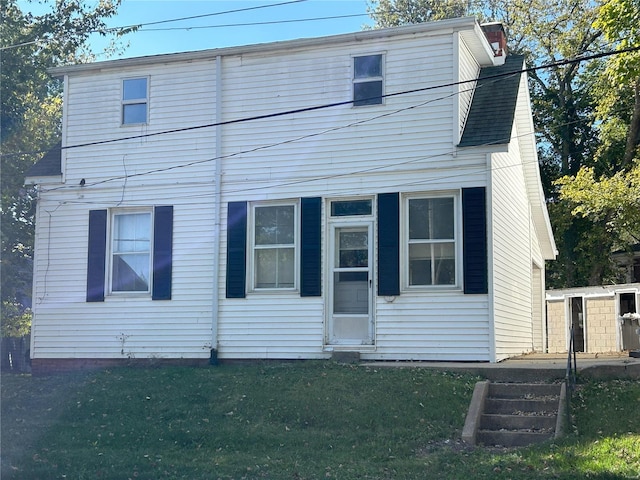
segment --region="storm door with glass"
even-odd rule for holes
[[[335,223],[330,225],[331,243],[329,286],[330,297],[329,302],[328,343],[334,345],[372,345],[374,341],[372,303],[373,299],[372,242],[372,221],[353,223]]]

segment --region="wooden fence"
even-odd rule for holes
[[[31,371],[30,356],[30,335],[22,337],[2,337],[0,353],[1,355],[1,369],[3,372],[24,373],[28,373]]]

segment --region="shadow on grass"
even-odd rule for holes
[[[58,375],[36,378],[28,374],[2,373],[1,429],[0,436],[1,444],[0,467],[0,478],[7,479],[18,473],[17,466],[36,451],[42,439],[67,409],[69,400],[76,394],[81,391],[92,374],[84,371],[72,374]]]
[[[465,446],[459,438],[476,377],[432,371],[422,368],[384,369],[338,365],[328,362],[301,362],[200,368],[115,369],[89,374],[45,377],[9,376],[2,378],[2,479],[81,478],[270,479],[406,479],[427,478],[450,479],[631,479],[640,471],[640,435],[626,433],[640,431],[640,419],[618,423],[622,431],[598,433],[597,421],[559,442],[530,448],[506,450]],[[636,412],[628,399],[640,396],[631,384],[612,384],[584,390],[576,400],[577,422],[593,416],[594,402],[613,402],[607,407],[621,416]]]

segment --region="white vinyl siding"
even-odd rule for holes
[[[494,311],[496,354],[499,359],[533,350],[533,334],[532,329],[533,309],[531,237],[530,226],[530,208],[526,196],[522,165],[517,154],[517,141],[513,140],[508,154],[494,154],[492,162],[492,212]]]
[[[524,195],[519,176],[512,180],[509,167],[494,178],[487,173],[487,152],[455,150],[462,110],[472,100],[451,84],[477,73],[478,63],[467,51],[458,54],[462,65],[454,65],[456,43],[449,27],[420,33],[394,34],[362,41],[356,35],[329,42],[303,42],[270,50],[253,48],[244,53],[238,48],[188,58],[126,61],[100,69],[71,71],[66,80],[65,145],[85,145],[64,150],[64,189],[41,191],[36,222],[33,358],[208,358],[213,347],[221,359],[284,359],[329,358],[332,352],[325,348],[327,300],[327,198],[373,199],[371,219],[375,218],[377,193],[399,193],[401,202],[428,192],[445,196],[467,187],[486,187],[491,192],[490,180],[517,188],[492,201],[508,206],[506,194]],[[389,360],[493,361],[491,309],[498,309],[500,342],[510,335],[506,325],[507,301],[495,302],[489,294],[465,295],[461,289],[415,289],[394,297],[374,296],[375,346],[366,345],[362,359]],[[104,302],[86,303],[88,210],[133,211],[168,204],[173,206],[173,258],[171,301],[152,301],[151,296],[108,295]],[[293,289],[277,272],[270,288],[254,288],[252,272],[256,251],[291,248],[290,242],[254,245],[252,206],[295,205],[295,222],[300,222],[301,198],[322,197],[322,296],[299,296],[300,238],[295,238]],[[225,298],[228,202],[247,202],[247,294],[245,298]],[[383,53],[384,94],[421,90],[385,98],[382,116],[377,108],[353,108],[354,57]],[[147,123],[122,126],[122,79],[148,78]],[[523,283],[522,255],[500,241],[494,247],[502,256],[492,266],[501,275],[512,258]],[[531,299],[530,287],[516,283],[511,298],[506,277],[499,287],[502,298]],[[504,242],[528,242],[528,215],[526,224],[513,226],[521,231],[507,233]],[[496,213],[494,235],[504,235],[507,210]],[[461,270],[460,231],[456,231],[456,271]],[[214,253],[220,241],[219,270],[214,272]],[[517,324],[516,342],[522,344],[522,324]],[[513,160],[510,154],[496,160],[498,166]],[[340,106],[302,111],[311,107],[336,103]],[[517,212],[527,214],[522,201],[516,200]],[[407,278],[406,263],[400,265],[400,279]],[[522,308],[515,313],[517,323],[524,319]],[[222,185],[216,185],[216,168],[222,175]],[[216,273],[220,290],[212,292]],[[267,119],[237,121],[265,115]],[[298,113],[271,116],[296,109]],[[213,128],[216,122],[235,122]]]
[[[388,359],[407,360],[459,361],[490,361],[490,334],[487,295],[465,295],[461,292],[419,293],[409,291],[392,300],[378,297],[376,307],[376,351],[360,355],[363,359],[380,360]]]
[[[174,202],[174,218],[172,300],[165,302],[152,301],[150,295],[108,295],[102,303],[86,303],[88,221],[87,205],[77,203],[63,206],[43,200],[38,206],[37,233],[39,240],[50,234],[49,240],[37,243],[34,293],[33,358],[208,358],[211,341],[212,302],[211,291],[213,260],[213,225],[202,220],[211,217],[213,210],[212,204],[184,199]],[[168,194],[177,199],[179,192],[164,191],[162,196],[153,197],[153,190],[141,190],[134,196],[126,196],[126,202],[165,203]],[[110,207],[109,198],[118,203],[122,189],[113,189],[110,195],[103,190],[101,194],[107,203],[90,205],[92,209]]]
[[[65,189],[41,194],[37,208],[33,306],[34,310],[32,358],[209,358],[211,346],[212,303],[214,216],[214,178],[215,136],[210,128],[205,136],[202,129],[65,150]],[[67,81],[65,131],[65,145],[84,144],[130,136],[133,130],[141,134],[212,123],[215,110],[215,61],[208,61],[134,67],[70,76]],[[86,303],[88,220],[88,210],[134,211],[168,203],[174,205],[172,285],[171,301],[153,301],[150,295],[107,295],[104,302]],[[122,78],[147,77],[153,80],[149,82],[152,124],[127,126],[125,135],[121,125]],[[106,277],[110,276],[110,265],[106,263]],[[85,187],[80,187],[80,179],[85,179]]]
[[[468,116],[476,85],[476,81],[470,81],[477,79],[480,72],[480,67],[478,63],[473,57],[470,51],[464,41],[460,40],[459,45],[460,67],[459,76],[458,95],[459,136],[456,140],[456,144],[461,137]]]
[[[352,108],[348,105],[225,127],[225,153],[245,152],[224,163],[223,204],[230,201],[275,201],[298,197],[369,196],[373,193],[391,192],[458,191],[462,187],[483,185],[486,180],[486,159],[484,155],[462,153],[452,158],[454,98],[452,87],[386,98],[384,108],[396,112],[387,117],[369,116],[370,109]],[[376,48],[355,44],[314,50],[289,51],[284,55],[248,55],[224,58],[223,120],[307,107],[311,97],[314,105],[351,99],[352,57],[343,53],[367,55]],[[461,357],[460,345],[465,346],[463,357],[468,360],[489,361],[489,315],[486,295],[466,296],[461,291],[447,294],[402,294],[391,303],[375,295],[376,335],[375,352],[366,352],[366,359],[430,359],[453,360]],[[242,300],[221,298],[218,358],[326,358],[332,354],[323,350],[326,286],[324,282],[323,297],[293,297],[289,294],[253,292]],[[401,38],[384,42],[385,93],[451,83],[456,73],[451,63],[453,43],[450,35],[438,35],[426,38]],[[223,231],[221,265],[226,265],[226,235]],[[326,268],[327,239],[323,237],[323,264]],[[227,225],[226,212],[222,213],[221,225]],[[451,313],[452,305],[465,311]],[[323,223],[326,227],[327,212],[323,211]],[[224,268],[219,281],[224,285]],[[403,109],[425,103],[420,108]],[[260,86],[271,85],[268,91]],[[270,147],[251,151],[265,145]]]
[[[215,135],[213,129],[197,129],[152,136],[144,136],[170,130],[213,124],[215,108],[215,61],[202,61],[193,63],[148,66],[140,71],[130,67],[121,71],[108,70],[99,75],[82,74],[68,78],[66,133],[66,145],[87,145],[80,148],[71,148],[63,151],[66,158],[64,176],[68,185],[78,185],[83,178],[93,193],[97,190],[92,184],[100,182],[100,188],[119,184],[122,192],[122,179],[126,177],[125,195],[140,185],[147,187],[157,186],[161,189],[181,183],[185,189],[211,182],[214,162],[208,159],[215,158]],[[149,114],[153,123],[130,125],[123,129],[121,123],[121,86],[123,78],[135,78],[143,72],[149,75],[149,97],[153,99],[149,106]],[[120,138],[132,136],[140,138],[116,141]],[[162,168],[172,168],[164,174]],[[206,189],[213,192],[210,184]]]
[[[326,358],[331,354],[323,350],[325,297],[301,297],[290,292],[253,292],[242,300],[225,298],[226,230],[221,231],[217,344],[212,346],[211,327],[214,316],[212,293],[215,185],[213,175],[216,150],[214,130],[204,128],[68,150],[65,173],[69,186],[87,180],[83,193],[88,204],[58,205],[65,197],[59,193],[39,205],[39,237],[44,239],[51,221],[51,243],[39,241],[34,355],[42,357],[144,358],[149,357],[207,358],[211,347],[217,347],[219,358]],[[295,197],[360,196],[383,192],[451,191],[485,182],[484,156],[460,154],[452,158],[454,100],[452,87],[389,98],[384,106],[393,109],[388,117],[369,116],[370,109],[356,109],[346,106],[223,126],[222,205],[230,201],[280,204]],[[450,83],[457,77],[451,61],[453,44],[450,34],[421,37],[392,38],[366,46],[357,43],[261,54],[233,55],[222,58],[222,118],[214,119],[216,74],[214,60],[153,65],[69,76],[67,144],[75,144],[114,139],[120,136],[120,79],[149,76],[150,117],[153,121],[139,130],[140,135],[307,107],[313,105],[352,99],[353,56],[385,50],[385,92],[396,92]],[[174,206],[174,252],[172,300],[160,306],[149,299],[108,297],[102,304],[85,303],[87,209],[164,205],[170,197]],[[462,336],[467,359],[487,360],[488,317],[485,297],[466,297],[459,291],[455,295],[400,296],[392,304],[376,296],[377,351],[371,358],[457,359]],[[443,312],[449,303],[463,306],[469,317],[446,328],[453,333],[447,341],[441,338]],[[412,325],[418,339],[432,337],[438,341],[415,342],[405,326]],[[67,249],[66,234],[75,231],[73,246]],[[221,209],[220,225],[226,225],[226,208]],[[99,92],[104,102],[93,101]]]

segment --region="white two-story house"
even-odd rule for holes
[[[480,26],[473,17],[450,20],[335,36],[109,61],[55,68],[51,72],[64,80],[63,141],[28,172],[27,181],[38,188],[31,357],[35,372],[144,360],[196,364],[235,359],[324,359],[343,349],[368,360],[496,361],[544,347],[544,265],[556,252],[541,188],[524,58],[507,55],[501,25]]]

